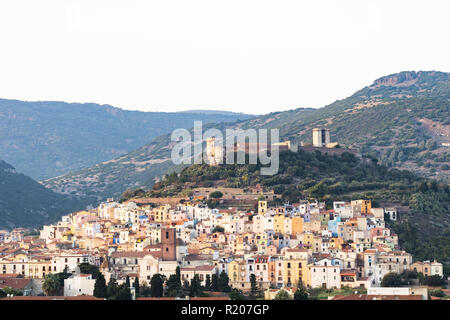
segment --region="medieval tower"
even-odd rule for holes
[[[329,143],[330,145],[330,131],[329,129],[319,128],[314,128],[313,131],[313,146],[318,147],[326,147]]]

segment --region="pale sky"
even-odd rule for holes
[[[24,100],[54,100],[72,102],[96,102],[128,109],[150,111],[175,111],[191,109],[217,109],[258,114],[303,107],[320,107],[348,96],[382,76],[405,70],[427,70],[450,71],[450,1],[355,0],[317,1],[285,0],[152,0],[132,1],[96,0],[76,1],[54,0],[0,0],[0,97]]]

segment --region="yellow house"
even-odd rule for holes
[[[241,260],[234,260],[229,263],[228,264],[228,275],[231,283],[241,282],[246,280],[246,268],[245,261]]]
[[[309,245],[313,246],[314,242],[314,234],[309,232],[308,233],[304,233],[303,236],[303,244]]]
[[[50,259],[36,259],[36,260],[24,262],[22,261],[0,261],[0,273],[7,274],[20,274],[26,277],[33,278],[44,278],[46,274],[52,273],[51,268],[52,264]]]
[[[155,222],[162,222],[169,221],[169,206],[164,205],[162,206],[161,206],[155,210]]]
[[[351,205],[354,206],[361,206],[361,214],[367,214],[371,212],[371,200],[353,200],[355,201],[351,201]]]
[[[258,201],[258,214],[265,215],[267,212],[267,201]]]
[[[284,220],[285,219],[284,214],[276,214],[274,217],[274,232],[283,234],[285,233],[285,229]]]
[[[69,242],[73,240],[74,233],[70,230],[65,232],[64,232],[61,239],[63,240],[61,241],[69,241]]]
[[[342,249],[342,245],[344,242],[345,241],[341,238],[337,237],[333,237],[332,239],[331,237],[329,244],[330,244],[330,248],[341,249]]]
[[[244,247],[244,243],[242,237],[240,236],[236,237],[233,241],[232,240],[231,247],[233,251],[234,252],[242,252]]]
[[[308,270],[307,266],[308,262],[308,250],[304,249],[293,248],[291,249],[284,249],[283,270],[283,281],[284,285],[294,287],[298,285],[300,281],[305,284],[307,280]]]
[[[292,227],[292,234],[294,235],[298,233],[302,233],[303,231],[303,218],[299,217],[294,217],[291,219]]]
[[[17,252],[19,253],[15,253],[14,256],[11,260],[14,261],[24,261],[26,259],[27,255],[25,252]]]
[[[200,253],[203,254],[210,255],[214,253],[215,249],[211,247],[205,247],[201,249],[200,248]]]

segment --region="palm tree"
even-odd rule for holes
[[[59,277],[55,274],[48,274],[45,279],[43,283],[42,288],[46,295],[49,296],[53,296],[58,295],[59,292],[61,288],[60,283]]]

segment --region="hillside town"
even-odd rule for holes
[[[435,261],[413,261],[412,255],[399,248],[398,236],[386,226],[386,220],[398,220],[397,208],[373,208],[370,200],[334,201],[332,209],[327,209],[324,203],[313,200],[305,200],[272,207],[268,205],[271,195],[262,193],[258,198],[239,198],[239,192],[230,188],[226,190],[195,190],[197,196],[165,203],[156,203],[134,199],[120,203],[110,199],[94,209],[74,213],[62,217],[58,223],[44,226],[38,234],[28,234],[24,228],[0,232],[0,290],[11,289],[4,299],[45,298],[44,281],[50,274],[65,273],[70,275],[64,279],[61,299],[94,298],[95,279],[92,274],[81,272],[80,264],[95,266],[109,284],[112,278],[119,284],[137,284],[141,287],[151,286],[155,274],[166,280],[178,273],[182,284],[188,285],[195,279],[199,281],[202,289],[218,299],[230,299],[229,293],[211,287],[211,280],[226,279],[229,286],[228,290],[245,294],[258,290],[260,299],[274,299],[282,293],[291,299],[297,289],[328,293],[326,299],[382,300],[386,299],[425,300],[430,298],[430,287],[417,282],[417,278],[443,278],[443,265]],[[225,193],[232,194],[235,201],[254,203],[254,207],[209,208],[205,201],[207,194],[225,198]],[[396,286],[383,284],[387,275],[413,274],[408,285]],[[130,286],[133,299],[146,299],[137,292]],[[190,299],[178,295],[175,299]]]

